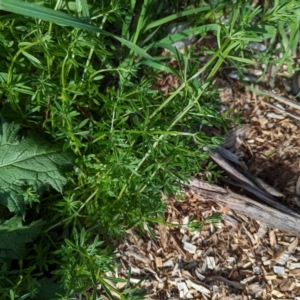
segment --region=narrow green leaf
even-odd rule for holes
[[[250,65],[257,63],[253,60],[252,60],[245,58],[240,57],[228,56],[229,59],[230,57],[230,59],[238,61],[243,63],[250,64],[252,64]]]
[[[76,0],[76,2],[78,6],[80,5],[82,10],[83,16],[86,18],[90,18],[90,17],[87,1],[85,0]]]
[[[176,34],[170,36],[163,39],[156,43],[154,44],[157,46],[159,46],[161,44],[168,44],[176,42],[186,38],[189,36],[191,36],[206,33],[210,31],[216,31],[219,29],[220,25],[216,24],[211,24],[207,25],[204,25],[199,27],[193,28],[188,29]]]
[[[143,61],[137,65],[146,65],[151,67],[160,71],[162,71],[174,74],[173,70],[169,67],[162,64],[163,63],[159,63],[152,61]]]
[[[42,67],[42,64],[39,59],[38,59],[24,50],[23,49],[22,54],[26,57],[34,64],[40,67]]]
[[[159,20],[157,20],[151,23],[146,27],[145,31],[149,30],[150,29],[170,22],[179,18],[181,18],[185,16],[194,15],[200,12],[210,11],[211,9],[211,7],[207,5],[206,5],[199,8],[187,10],[183,12],[175,13],[177,14],[170,15]],[[225,4],[219,6],[220,8],[225,6]]]
[[[119,37],[104,30],[98,28],[78,18],[72,16],[63,12],[58,11],[37,5],[37,4],[28,3],[18,0],[0,0],[0,9],[14,13],[55,23],[62,26],[69,26],[91,31],[115,38],[116,39],[129,48],[146,59],[153,60],[153,59],[147,52],[136,45],[129,41]]]

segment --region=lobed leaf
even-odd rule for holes
[[[19,124],[8,124],[0,115],[0,203],[6,206],[12,212],[24,215],[25,211],[25,205],[21,193],[24,186],[32,186],[39,195],[48,185],[61,192],[64,185],[66,184],[67,180],[62,173],[63,169],[70,164],[71,160],[69,154],[63,153],[59,147],[50,144],[43,140],[33,137],[29,137],[18,139]]]
[[[7,259],[22,259],[26,253],[26,249],[25,244],[32,241],[41,230],[41,228],[44,222],[40,220],[32,223],[30,225],[24,226],[22,225],[22,221],[21,217],[16,216],[6,221],[0,225],[0,260]]]

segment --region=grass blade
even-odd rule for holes
[[[155,42],[155,46],[159,46],[161,44],[170,44],[179,41],[188,37],[188,36],[192,36],[205,33],[209,31],[216,31],[219,29],[220,25],[216,24],[208,24],[210,25],[205,25],[194,28],[188,29],[176,34],[170,35],[170,36],[163,39],[156,43]]]
[[[123,44],[141,56],[145,58],[150,60],[154,60],[147,52],[129,41],[119,37],[104,30],[98,28],[78,18],[72,16],[63,12],[58,11],[43,7],[36,4],[28,3],[22,1],[16,0],[0,0],[0,9],[29,17],[40,19],[46,21],[52,22],[62,26],[69,26],[91,31],[115,38]]]
[[[157,20],[151,23],[146,27],[145,32],[150,29],[160,26],[164,24],[185,16],[192,15],[200,12],[211,11],[211,7],[208,5],[197,8],[188,10],[183,12],[177,13],[163,18],[159,20]],[[223,4],[219,6],[220,8],[225,6],[225,4]]]

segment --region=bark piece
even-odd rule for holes
[[[265,187],[263,189],[260,187],[262,183],[258,184],[256,181],[252,180],[253,176],[248,173],[246,177],[245,172],[240,171],[217,152],[215,151],[210,151],[206,148],[203,149],[208,152],[210,156],[220,167],[224,169],[227,173],[233,180],[225,179],[227,178],[221,178],[225,181],[231,184],[242,188],[250,192],[269,205],[277,209],[295,216],[299,215],[291,209],[287,207],[282,204],[277,200],[267,191]]]
[[[237,194],[229,190],[226,190],[216,185],[201,181],[202,180],[193,179],[191,183],[185,187],[192,190],[205,201],[212,201],[228,207],[231,209],[248,216],[251,218],[266,224],[270,227],[275,228],[292,233],[300,237],[300,229],[299,224],[300,214],[294,211],[292,215],[289,213],[290,209],[286,211],[281,211],[254,200],[248,197]]]

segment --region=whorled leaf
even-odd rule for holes
[[[6,11],[11,12],[14,14],[18,14],[51,22],[58,24],[62,26],[69,26],[82,29],[91,31],[96,32],[103,35],[112,37],[120,42],[139,55],[145,58],[150,60],[154,60],[146,51],[135,44],[114,34],[96,27],[90,24],[85,21],[78,18],[72,16],[66,13],[52,9],[33,3],[28,3],[23,1],[17,0],[0,0],[0,9]]]

